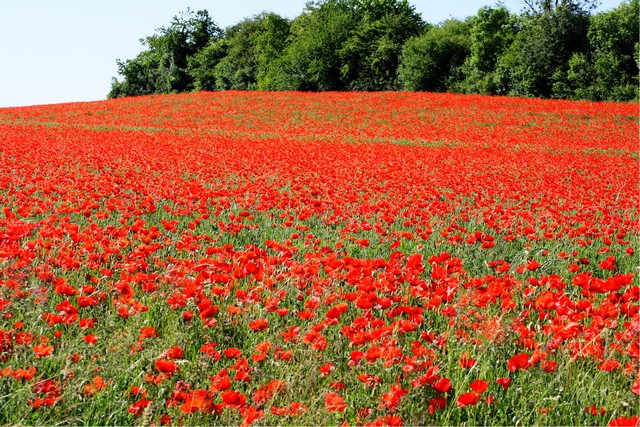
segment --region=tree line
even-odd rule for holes
[[[438,24],[426,23],[407,0],[321,0],[309,2],[299,16],[291,21],[274,13],[264,13],[248,18],[226,29],[221,29],[206,10],[184,12],[174,17],[170,25],[141,40],[146,49],[134,58],[117,62],[120,79],[113,79],[108,98],[165,93],[210,90],[386,91],[398,90],[473,93],[548,98],[629,101],[639,99],[639,78],[640,46],[638,33],[640,0],[625,0],[614,10],[593,14],[597,0],[524,0],[525,8],[519,13],[512,13],[500,4],[482,7],[476,15],[462,20],[450,19]]]

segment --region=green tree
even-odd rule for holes
[[[573,97],[581,99],[625,101],[638,99],[638,76],[639,72],[638,63],[639,58],[638,27],[640,20],[640,0],[632,0],[623,3],[611,11],[599,13],[592,17],[588,31],[588,38],[590,46],[590,52],[575,54],[571,59],[569,65],[568,80],[573,92]]]
[[[287,19],[273,13],[263,13],[252,18],[248,18],[228,29],[224,41],[225,55],[220,59],[217,54],[223,50],[214,48],[202,52],[204,56],[218,61],[211,69],[214,61],[205,62],[204,66],[194,67],[194,74],[201,72],[214,74],[215,85],[209,89],[225,89],[244,90],[255,89],[265,85],[270,64],[280,56],[286,46],[290,25]],[[192,63],[202,62],[198,54]]]
[[[409,38],[420,34],[425,25],[413,7],[405,1],[395,1],[391,0],[371,1],[356,3],[354,8],[358,16],[358,24],[351,35],[343,44],[338,53],[342,64],[341,69],[341,77],[345,82],[348,89],[359,90],[393,90],[399,87],[397,80],[397,71],[403,45]]]
[[[412,36],[419,34],[424,25],[420,17],[406,0],[324,0],[308,4],[304,12],[292,22],[290,41],[282,57],[275,62],[267,86],[271,89],[314,90],[390,90],[398,87],[396,74],[401,50],[405,41]]]
[[[494,7],[482,7],[472,21],[470,35],[471,39],[470,54],[466,59],[462,69],[465,78],[458,88],[460,92],[489,94],[498,92],[495,83],[495,70],[498,59],[512,44],[516,34],[516,20],[504,6]]]
[[[227,54],[228,48],[228,44],[225,38],[212,39],[208,45],[188,59],[187,73],[193,79],[193,89],[197,91],[207,90],[211,91],[217,89],[216,84],[216,67]]]
[[[415,91],[441,91],[452,90],[462,78],[462,66],[470,52],[471,40],[469,34],[471,26],[471,21],[461,21],[451,19],[431,28],[423,35],[409,39],[404,46],[399,71],[399,79],[404,89]]]
[[[205,9],[194,13],[189,10],[174,17],[169,27],[158,29],[154,35],[145,38],[140,41],[147,49],[139,54],[136,58],[124,61],[117,59],[118,73],[124,77],[123,81],[113,80],[111,90],[107,97],[131,96],[158,93],[167,93],[184,92],[193,88],[193,81],[187,72],[188,59],[209,44],[210,40],[221,37],[223,33],[216,25]]]
[[[569,60],[575,53],[586,52],[588,48],[587,33],[590,14],[596,1],[556,0],[525,0],[530,9],[523,14],[519,24],[520,30],[511,46],[499,60],[496,69],[496,87],[498,92],[507,92],[512,95],[535,97],[567,97],[567,75]]]
[[[354,12],[346,0],[329,0],[324,2],[308,3],[305,11],[292,21],[291,28],[290,42],[281,58],[274,64],[268,89],[285,90],[307,90],[311,91],[340,90],[347,89],[341,78],[341,64],[338,52],[357,25],[357,20]]]

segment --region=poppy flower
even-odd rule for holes
[[[53,353],[54,349],[53,345],[48,345],[43,343],[41,344],[35,345],[33,348],[34,354],[35,352],[36,357],[40,358],[49,356]]]
[[[476,364],[476,360],[471,358],[461,358],[460,361],[460,367],[465,369],[469,369],[474,367]]]
[[[231,407],[243,407],[246,403],[246,396],[236,391],[232,390],[225,390],[220,395],[223,402],[226,406]]]
[[[545,360],[540,363],[540,367],[545,371],[549,373],[555,372],[556,371],[558,367],[558,363],[552,360]]]
[[[318,368],[320,372],[320,377],[323,378],[327,376],[335,367],[333,363],[330,362],[326,364],[321,366]]]
[[[438,396],[433,398],[429,401],[428,408],[429,413],[432,414],[437,410],[444,410],[446,406],[446,400],[443,398]]]
[[[89,344],[92,345],[96,344],[98,340],[98,338],[96,335],[92,334],[88,334],[83,337],[83,340]]]
[[[128,407],[128,412],[132,414],[136,417],[139,417],[144,411],[152,402],[151,400],[144,398],[142,398]]]
[[[260,318],[253,321],[249,322],[249,326],[252,330],[257,332],[266,329],[268,326],[268,322],[266,319]]]
[[[621,365],[617,360],[611,359],[607,360],[606,360],[599,365],[598,369],[602,371],[610,371],[617,370],[621,368]]]
[[[156,330],[154,327],[144,327],[140,328],[140,338],[143,339],[151,338],[155,337],[159,337],[160,335]]]
[[[223,350],[223,354],[228,358],[236,358],[241,357],[243,353],[240,349],[234,347],[232,348],[228,348]]]
[[[436,382],[432,385],[433,389],[441,393],[445,393],[451,389],[451,383],[449,379],[447,378],[442,378]]]
[[[529,360],[530,356],[525,353],[520,353],[511,357],[507,364],[507,369],[513,373],[519,369],[525,370],[530,367]]]
[[[155,366],[157,370],[163,373],[172,373],[176,371],[177,367],[176,363],[170,360],[166,360],[160,359],[155,361]]]
[[[342,314],[346,312],[349,306],[345,303],[340,303],[328,310],[326,314],[326,317],[330,319],[335,319],[339,318]]]
[[[471,381],[470,388],[477,393],[481,393],[485,392],[489,383],[485,381],[481,380],[476,380],[472,382]]]
[[[501,386],[506,390],[508,389],[511,383],[511,378],[505,377],[501,377],[496,380],[496,384],[500,385]]]
[[[182,359],[185,350],[177,346],[175,346],[170,349],[164,352],[163,355],[173,360],[174,359]]]
[[[189,393],[183,404],[179,408],[181,412],[188,413],[193,413],[197,411],[210,412],[212,411],[212,397],[210,393],[206,390],[194,390]]]
[[[628,417],[622,416],[611,420],[608,425],[610,427],[634,426],[640,426],[640,417],[638,416],[634,416]]]
[[[592,405],[585,407],[585,409],[586,413],[592,415],[592,416],[603,415],[606,413],[606,409],[603,407],[598,408],[596,405]]]
[[[339,394],[334,392],[330,392],[325,395],[325,410],[329,412],[342,412],[346,411],[347,406],[345,401]]]
[[[469,392],[463,394],[458,397],[457,402],[457,406],[461,408],[463,408],[467,406],[472,406],[478,403],[480,399],[480,394],[478,393],[473,392]]]

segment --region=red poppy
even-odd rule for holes
[[[335,367],[333,363],[330,362],[326,364],[319,367],[320,375],[321,379],[322,378],[328,375]]]
[[[621,368],[621,364],[616,360],[612,359],[610,359],[603,362],[599,365],[598,369],[602,371],[608,371],[617,370]]]
[[[444,410],[446,406],[446,400],[443,398],[438,396],[433,398],[429,401],[428,407],[428,411],[432,414],[437,410]]]
[[[346,411],[347,406],[345,401],[339,394],[334,392],[330,392],[325,395],[325,410],[331,412],[342,412]]]
[[[160,359],[161,360],[156,360],[155,365],[156,369],[161,372],[164,373],[172,373],[176,371],[177,367],[176,363],[172,361]]]
[[[83,337],[83,340],[89,344],[92,345],[96,344],[98,340],[98,338],[96,335],[92,334],[88,334]]]
[[[444,393],[450,390],[452,386],[450,380],[447,378],[442,378],[432,385],[432,387],[436,390],[441,393]]]
[[[606,413],[606,409],[603,407],[599,407],[599,408],[595,405],[591,405],[586,407],[585,408],[586,413],[592,415],[592,416],[603,415]]]
[[[206,390],[194,390],[189,393],[183,404],[179,408],[181,412],[187,413],[191,413],[195,412],[199,410],[205,412],[212,412],[212,397],[210,393]]]
[[[476,380],[472,382],[471,381],[470,388],[477,393],[481,393],[485,392],[488,386],[489,382],[488,382],[481,380]]]
[[[545,360],[541,362],[540,367],[545,371],[549,373],[554,372],[556,371],[558,367],[558,363],[552,360]]]
[[[468,369],[469,369],[475,366],[476,364],[476,360],[471,358],[461,358],[460,360],[460,364],[461,368]]]
[[[228,358],[236,358],[241,357],[243,353],[240,349],[233,347],[232,348],[228,348],[223,350],[224,355]]]
[[[249,322],[249,327],[254,331],[261,331],[267,328],[268,326],[268,322],[266,319],[260,318],[253,321]]]
[[[501,386],[506,390],[508,389],[511,383],[511,378],[503,377],[501,377],[496,380],[496,383]]]
[[[525,370],[530,367],[529,360],[530,356],[525,353],[520,353],[511,357],[507,363],[507,367],[509,371],[513,372],[519,369]]]
[[[457,402],[457,406],[461,408],[463,408],[467,406],[472,406],[478,403],[480,399],[480,395],[479,393],[471,392],[467,392],[469,393],[465,393],[458,397]]]
[[[147,407],[152,401],[148,399],[143,398],[128,407],[128,412],[132,414],[136,417],[140,416]]]
[[[628,417],[622,416],[611,420],[608,425],[610,427],[615,427],[630,426],[635,427],[640,426],[640,417],[638,416],[634,416]]]
[[[243,407],[246,403],[246,396],[243,394],[233,390],[225,390],[220,395],[222,400],[224,404],[230,407]]]
[[[54,351],[54,347],[52,345],[48,345],[43,343],[42,344],[36,345],[32,348],[34,352],[38,358],[50,356],[53,352]]]

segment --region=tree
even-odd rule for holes
[[[420,17],[406,0],[324,0],[307,4],[305,12],[293,21],[291,27],[290,43],[281,58],[273,64],[274,68],[268,83],[269,89],[314,90],[389,90],[397,88],[397,70],[401,50],[405,41],[412,36],[419,34],[424,25]]]
[[[305,11],[292,21],[291,28],[290,42],[282,56],[275,64],[268,89],[283,90],[323,91],[330,90],[343,90],[347,87],[341,79],[341,64],[338,52],[357,25],[357,21],[354,11],[345,0],[329,0],[324,2],[308,3]]]
[[[587,12],[588,13],[597,7],[599,0],[522,0],[524,4],[528,7],[530,13],[540,16],[541,15],[553,15],[563,10],[572,13],[578,14]]]
[[[510,95],[536,97],[564,97],[567,91],[566,86],[567,73],[569,60],[575,53],[586,52],[588,48],[587,35],[590,13],[596,2],[592,0],[528,0],[524,2],[531,8],[522,15],[519,25],[520,30],[511,46],[499,60],[496,69],[496,86],[499,92],[507,90]]]
[[[638,41],[638,24],[640,20],[640,0],[631,0],[621,4],[616,8],[608,12],[602,12],[592,17],[588,31],[590,50],[588,54],[580,53],[571,58],[568,75],[569,83],[574,92],[573,97],[581,99],[627,101],[638,98],[638,61],[640,57],[640,45]]]
[[[301,90],[305,91],[356,90],[368,91],[393,90],[450,91],[521,96],[625,101],[639,98],[640,43],[638,39],[640,0],[625,0],[617,9],[591,16],[597,0],[523,0],[526,8],[517,16],[501,5],[481,8],[475,16],[464,21],[449,20],[434,26],[424,23],[408,0],[316,0],[308,2],[302,14],[292,21],[272,13],[263,13],[244,20],[224,31],[217,27],[206,11],[187,11],[173,18],[170,25],[141,40],[145,50],[132,59],[117,62],[121,81],[113,79],[109,97],[131,96],[158,93],[174,93],[195,90]]]
[[[273,13],[264,13],[242,21],[228,29],[223,43],[217,41],[192,58],[190,72],[194,77],[197,89],[223,89],[246,90],[255,89],[266,84],[262,81],[266,79],[270,63],[278,58],[286,46],[290,23],[287,19]]]
[[[399,87],[397,80],[397,71],[403,45],[409,38],[420,34],[425,25],[413,7],[405,1],[382,0],[356,3],[354,8],[357,12],[358,18],[358,24],[351,35],[343,44],[338,53],[342,64],[341,69],[341,77],[346,83],[348,89],[355,90],[393,90]]]
[[[216,67],[227,54],[228,48],[228,44],[226,38],[212,39],[208,45],[188,59],[187,73],[191,78],[193,82],[193,89],[198,91],[207,90],[211,91],[216,89]]]
[[[399,69],[399,79],[405,90],[420,91],[444,91],[453,89],[462,77],[461,68],[470,52],[471,40],[469,33],[471,25],[470,21],[453,20],[448,20],[437,26],[431,28],[423,35],[409,39],[405,44],[402,52],[401,63]]]
[[[471,39],[470,54],[466,59],[462,69],[465,79],[457,86],[460,92],[490,94],[498,92],[495,83],[495,70],[498,59],[512,44],[516,34],[516,20],[504,6],[494,7],[482,7],[472,21],[470,35]]]
[[[123,81],[113,80],[111,90],[108,97],[132,96],[156,93],[169,93],[184,92],[193,88],[193,81],[187,72],[188,59],[209,44],[210,40],[222,36],[222,32],[216,25],[205,10],[195,12],[188,10],[174,17],[169,27],[156,30],[156,34],[141,40],[141,43],[148,48],[133,59],[125,61],[117,60],[118,68],[118,73],[124,77]]]

